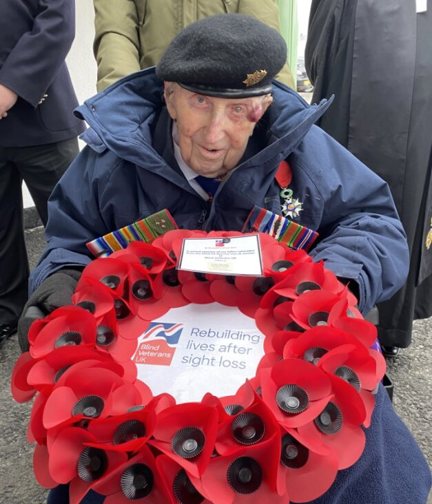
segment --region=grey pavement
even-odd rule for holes
[[[12,337],[0,350],[0,504],[43,504],[46,500],[46,493],[35,481],[32,470],[32,462],[33,448],[26,442],[26,432],[31,404],[16,404],[10,396],[10,376],[13,365],[19,354],[16,338]],[[388,372],[395,385],[394,406],[409,427],[432,466],[432,350],[429,340],[432,335],[432,318],[415,322],[412,345],[401,353],[388,368]],[[26,235],[30,261],[33,266],[43,247],[44,241],[42,227],[27,230]],[[432,494],[428,503],[432,504]]]

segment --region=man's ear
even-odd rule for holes
[[[176,110],[174,98],[175,92],[175,83],[166,81],[164,83],[164,97],[168,112],[170,116],[173,120],[176,120]]]
[[[248,118],[251,122],[256,123],[260,120],[267,110],[273,101],[272,95],[268,94],[263,97],[256,98],[252,105],[251,111],[250,112]]]
[[[273,98],[271,94],[269,94],[265,96],[263,102],[263,112],[264,114],[272,103],[273,102]]]

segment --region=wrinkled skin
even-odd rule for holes
[[[272,102],[272,97],[268,95],[248,98],[226,98],[212,97],[192,92],[174,83],[165,83],[165,98],[169,114],[176,123],[177,127],[177,135],[175,139],[179,147],[183,159],[197,174],[212,178],[222,178],[237,165],[244,153],[249,139],[253,132],[255,126]]]

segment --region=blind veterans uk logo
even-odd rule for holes
[[[150,323],[148,329],[140,336],[137,349],[132,359],[136,364],[162,365],[167,366],[171,365],[174,354],[185,324],[180,323],[168,323],[155,321]]]

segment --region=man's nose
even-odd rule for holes
[[[219,141],[224,138],[226,131],[227,123],[228,119],[225,112],[222,110],[216,110],[212,112],[209,118],[209,121],[205,128],[205,140],[210,144],[215,144]]]

